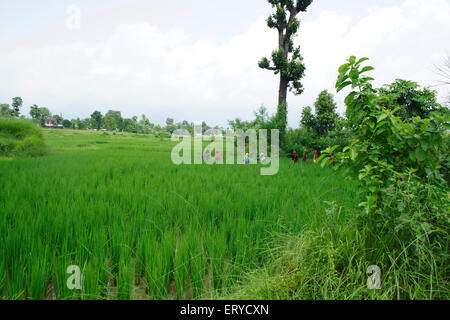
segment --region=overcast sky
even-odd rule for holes
[[[273,113],[276,109],[278,90],[278,77],[269,71],[258,69],[257,62],[262,56],[269,56],[277,44],[277,34],[266,26],[265,20],[272,10],[266,0],[70,0],[0,0],[0,103],[10,103],[12,97],[21,96],[24,101],[23,113],[28,114],[30,105],[37,104],[67,118],[88,117],[95,109],[106,113],[109,109],[120,110],[125,117],[146,114],[154,123],[163,123],[166,117],[172,117],[176,120],[206,121],[210,124],[225,125],[227,120],[237,118],[252,119],[254,110],[263,104]],[[450,54],[450,0],[315,0],[307,12],[300,15],[301,24],[300,33],[296,43],[301,45],[307,70],[303,82],[306,91],[300,96],[288,95],[290,126],[297,127],[302,108],[313,104],[319,92],[325,88],[333,93],[338,68],[350,55],[367,56],[375,69],[376,86],[391,82],[398,78],[413,80],[424,86],[435,85],[438,79],[432,64],[441,62],[445,56]],[[344,112],[343,93],[335,95],[340,114]],[[436,87],[442,101],[450,88]],[[75,15],[80,10],[79,26]]]

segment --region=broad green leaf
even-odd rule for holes
[[[371,66],[366,66],[362,68],[360,72],[360,74],[363,73],[374,70],[375,68]]]
[[[352,160],[354,161],[358,155],[358,153],[353,149],[351,149],[351,160]]]
[[[385,113],[382,113],[378,118],[377,116],[377,121],[378,123],[387,118],[389,116]]]
[[[329,153],[333,153],[334,151],[335,150],[340,146],[336,145],[334,146],[329,149]]]
[[[344,101],[344,102],[346,106],[350,106],[353,102],[355,97],[358,93],[354,91],[347,95],[347,96]]]
[[[339,73],[343,73],[349,69],[350,65],[351,64],[348,63],[341,65],[338,70]]]
[[[362,57],[364,58],[359,59],[357,63],[355,64],[360,64],[365,61],[368,61],[370,59],[366,57]]]
[[[420,161],[424,161],[426,156],[424,150],[423,152],[422,148],[417,148],[415,151],[415,155],[417,160]]]
[[[336,91],[339,92],[343,89],[353,83],[350,81],[345,81],[345,82],[340,84],[337,88]]]

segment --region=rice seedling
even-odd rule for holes
[[[0,252],[3,258],[0,262],[0,291],[6,299],[133,299],[134,289],[143,285],[148,299],[166,299],[170,297],[200,299],[213,296],[241,281],[245,272],[262,266],[269,256],[270,238],[274,233],[298,233],[313,217],[323,214],[326,207],[323,201],[337,201],[349,207],[355,206],[356,182],[343,179],[330,169],[308,164],[295,166],[287,159],[281,159],[280,172],[274,176],[260,176],[259,166],[225,165],[173,165],[169,159],[173,145],[169,140],[150,136],[140,137],[130,134],[107,136],[95,132],[45,130],[49,153],[46,157],[0,161],[0,238]],[[66,269],[72,265],[79,266],[84,278],[82,290],[68,288],[67,281],[70,276]]]

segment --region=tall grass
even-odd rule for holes
[[[450,296],[448,248],[448,221],[447,230],[431,227],[425,233],[415,236],[412,241],[402,241],[401,236],[394,240],[387,241],[387,237],[392,235],[392,230],[387,229],[379,234],[374,234],[370,226],[359,221],[356,214],[344,216],[344,209],[333,202],[323,215],[316,216],[307,224],[302,232],[297,234],[277,234],[269,251],[266,266],[247,273],[245,280],[229,289],[219,298],[240,299],[336,299],[344,300],[355,299],[442,299],[447,300]],[[368,289],[367,282],[369,276],[366,272],[370,265],[377,265],[381,270],[381,289]],[[423,214],[425,206],[419,207],[410,197],[415,195],[417,190],[410,193],[402,193],[397,196],[397,200],[409,198],[417,215]],[[437,241],[431,240],[440,233],[442,237]],[[443,198],[442,203],[447,203],[446,211],[450,200]],[[413,229],[418,230],[423,226],[415,225]]]
[[[40,156],[46,154],[46,145],[43,136],[42,129],[30,121],[22,119],[10,119],[0,118],[0,156],[11,157],[21,156],[26,157]]]
[[[331,169],[323,169],[310,163],[295,165],[284,158],[277,176],[261,176],[259,166],[225,165],[172,165],[170,154],[173,144],[166,139],[119,134],[112,136],[86,132],[45,130],[50,155],[39,158],[24,158],[0,162],[0,250],[3,258],[0,264],[0,275],[2,294],[6,299],[133,299],[138,288],[144,288],[149,299],[188,298],[208,298],[222,294],[241,280],[247,271],[263,266],[269,256],[270,240],[275,233],[299,233],[310,220],[322,215],[326,208],[324,201],[337,201],[347,208],[356,206],[356,185],[354,181],[344,180]],[[69,290],[66,286],[68,265],[78,265],[84,274],[83,290]]]

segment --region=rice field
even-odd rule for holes
[[[0,160],[0,296],[4,299],[201,299],[214,298],[240,281],[244,272],[263,266],[272,236],[277,233],[300,233],[306,222],[316,215],[323,214],[327,201],[336,201],[347,208],[354,208],[357,202],[355,182],[344,179],[329,168],[321,168],[310,163],[295,165],[286,158],[281,159],[279,174],[272,176],[261,176],[259,166],[227,165],[174,165],[169,158],[174,142],[166,138],[128,134],[107,135],[95,132],[63,130],[46,130],[45,135],[50,151],[49,155],[37,158]],[[72,265],[79,266],[83,276],[82,290],[69,289],[67,268]]]

